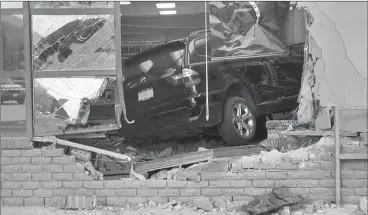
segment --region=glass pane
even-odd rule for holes
[[[70,1],[33,1],[35,2],[30,2],[31,8],[113,8],[115,4],[111,1],[95,1],[97,2],[91,1],[74,1],[76,2]]]
[[[64,70],[98,70],[115,69],[115,61],[114,26],[114,15],[58,15],[54,16],[50,15],[36,15],[32,16],[32,29],[41,36],[37,38],[33,37],[33,66],[34,70],[47,70],[51,71]]]
[[[1,15],[1,27],[3,27],[3,52],[2,50],[3,56],[3,70],[10,71],[24,70],[24,40],[23,19],[23,15]]]
[[[25,134],[26,122],[26,114],[25,83],[24,78],[18,77],[14,77],[5,79],[3,78],[0,79],[1,89],[1,123],[0,130],[3,132],[17,132],[21,131],[21,133]]]
[[[1,6],[1,9],[8,9],[13,8],[11,9],[18,8],[23,8],[23,2],[21,1],[5,1],[3,2],[4,1],[0,2]]]
[[[35,134],[46,134],[50,133],[55,134],[60,133],[64,130],[68,131],[73,130],[81,130],[98,126],[110,127],[116,124],[114,100],[115,100],[115,87],[116,77],[100,77],[98,78],[37,78],[34,82],[34,128]]]

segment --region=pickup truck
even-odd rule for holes
[[[123,84],[127,115],[121,117],[123,125],[119,133],[127,139],[138,139],[159,138],[163,139],[185,135],[200,134],[219,134],[230,145],[249,144],[256,134],[256,130],[265,125],[258,125],[270,114],[293,110],[298,106],[297,100],[301,84],[301,79],[303,67],[303,57],[284,54],[261,53],[248,56],[234,56],[216,57],[216,49],[210,49],[216,45],[216,38],[210,35],[206,38],[204,33],[195,33],[186,38],[157,46],[140,53],[128,59],[123,62],[124,80]],[[208,93],[209,117],[206,116],[206,40],[207,44]],[[124,118],[129,119],[135,123],[127,123]]]

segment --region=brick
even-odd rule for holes
[[[1,157],[1,165],[10,165],[11,161],[10,162],[10,158],[6,157]]]
[[[315,163],[307,162],[300,162],[302,163],[298,163],[298,169],[310,169],[308,170],[317,169],[321,169],[321,167],[320,163],[316,163],[315,161]]]
[[[147,180],[146,183],[146,187],[149,188],[162,188],[166,187],[166,181],[164,180]]]
[[[201,195],[206,196],[221,196],[222,194],[222,189],[214,188],[203,188],[205,189],[201,189]]]
[[[50,207],[56,207],[58,208],[67,206],[66,205],[66,197],[64,196],[54,196],[56,197],[49,198],[45,198],[45,206]]]
[[[21,139],[17,138],[18,139],[14,139],[14,148],[19,149],[23,146],[22,145]]]
[[[28,207],[33,206],[44,206],[45,202],[45,198],[42,198],[32,197],[30,198],[24,198],[24,206]]]
[[[234,172],[242,171],[243,170],[242,163],[232,163],[231,166],[231,170]]]
[[[73,176],[75,181],[92,181],[93,179],[91,176],[87,175],[84,173],[74,173]]]
[[[58,148],[54,149],[50,149],[44,150],[42,151],[42,155],[46,157],[59,157],[64,155],[64,150],[61,148]]]
[[[227,189],[223,189],[223,195],[226,196],[242,196],[244,194],[243,189],[229,188]]]
[[[365,187],[364,188],[368,186],[368,182],[367,184],[368,179],[342,179],[341,181],[342,187],[349,188],[361,188]]]
[[[87,188],[92,188],[96,189],[103,188],[104,186],[103,181],[84,181],[83,184],[84,187]]]
[[[31,173],[13,173],[12,176],[12,180],[15,181],[30,181],[31,179]]]
[[[148,202],[152,201],[156,203],[157,204],[165,204],[169,202],[169,198],[167,197],[159,196],[155,196],[157,197],[148,197],[147,200]]]
[[[22,155],[22,151],[20,150],[2,150],[1,153],[2,153],[1,157],[21,157]]]
[[[266,178],[269,179],[287,179],[288,175],[287,176],[287,172],[266,172]]]
[[[356,178],[354,177],[354,173],[355,171],[353,170],[341,170],[340,175],[341,173],[341,178]]]
[[[121,207],[126,205],[127,203],[127,198],[125,197],[107,197],[106,200],[106,204],[110,206],[114,206]]]
[[[334,203],[336,199],[336,197],[334,196],[320,196],[316,197],[320,200],[321,200],[326,203]],[[311,199],[313,198],[311,197],[310,197]],[[317,199],[312,199],[315,200]]]
[[[209,182],[207,181],[202,181],[198,182],[192,181],[188,181],[188,188],[204,188],[209,186]]]
[[[53,192],[54,192],[54,196],[72,196],[73,194],[73,190],[71,189],[54,189]]]
[[[188,197],[178,196],[180,197],[170,197],[168,198],[170,203],[171,200],[172,201],[187,203],[190,202],[190,198]],[[155,197],[150,197],[147,199],[153,198]]]
[[[180,189],[179,192],[180,196],[199,196],[200,194],[200,189]]]
[[[49,189],[38,189],[33,191],[33,195],[36,197],[44,197],[42,198],[48,197],[52,197],[53,195],[53,190]]]
[[[37,157],[42,156],[42,154],[41,149],[29,149],[25,150],[22,150],[22,156],[25,157]]]
[[[253,182],[253,186],[256,188],[263,188],[274,187],[275,183],[273,180],[254,180]]]
[[[331,171],[313,170],[305,170],[301,171],[296,171],[288,172],[288,175],[289,179],[317,179],[332,178],[332,176]]]
[[[367,187],[363,187],[361,188],[357,188],[353,189],[355,190],[355,195],[360,196],[368,196],[368,191]]]
[[[121,188],[125,188],[125,184],[124,181],[120,180],[112,180],[110,181],[104,181],[104,188],[112,189]]]
[[[115,196],[115,190],[113,189],[96,189],[95,191],[95,195],[99,197],[106,197]]]
[[[335,186],[335,180],[333,179],[322,179],[324,180],[319,180],[319,183],[320,187],[327,188],[334,188]]]
[[[220,178],[223,180],[244,180],[244,178],[242,174],[240,173],[222,173],[218,175],[222,177]]]
[[[74,164],[70,165],[64,165],[63,168],[63,172],[74,173],[84,173],[85,171],[85,167],[81,165],[77,164]]]
[[[69,181],[73,180],[73,174],[71,173],[52,173],[52,176],[53,180],[60,181],[66,181],[70,180]]]
[[[333,161],[334,159],[334,153],[330,153],[332,152],[328,153],[320,153],[319,156],[318,155],[320,161]]]
[[[222,174],[215,172],[202,172],[201,175],[201,180],[205,181],[210,180],[220,180],[222,176]]]
[[[298,164],[289,162],[283,162],[276,164],[276,168],[275,166],[276,169],[285,170],[294,170],[298,169]]]
[[[297,181],[295,180],[276,180],[275,182],[275,186],[278,187],[286,186],[287,187],[295,187],[293,188],[297,187]]]
[[[179,189],[159,189],[158,191],[158,195],[161,196],[168,197],[179,196]]]
[[[145,187],[145,181],[132,180],[130,181],[125,181],[125,188],[138,188]]]
[[[3,205],[6,206],[24,206],[24,198],[4,198],[3,201]]]
[[[126,198],[126,200],[127,204],[132,205],[136,205],[140,203],[144,204],[147,203],[147,197],[129,197],[131,198]]]
[[[75,163],[75,157],[73,156],[63,156],[61,157],[53,157],[52,159],[52,163],[57,164],[71,164]]]
[[[89,189],[82,188],[78,189],[74,189],[74,195],[79,196],[93,196],[94,194],[94,189]]]
[[[115,190],[116,196],[124,197],[128,197],[137,196],[137,189],[133,189],[129,188],[130,189],[117,189]]]
[[[341,195],[348,196],[353,196],[355,194],[355,190],[353,189],[345,188],[341,188]],[[335,193],[335,189],[333,189],[334,191]]]
[[[24,197],[22,198],[27,197],[31,197],[32,195],[32,190],[13,190],[13,197]]]
[[[185,181],[184,181],[168,180],[167,183],[167,187],[170,188],[185,188],[187,186],[187,182]]]
[[[342,144],[341,149],[341,153],[358,153],[365,152],[365,147],[361,145],[352,145]]]
[[[107,205],[106,202],[106,197],[96,197],[96,201],[97,205]]]
[[[321,195],[325,195],[330,196],[328,195],[333,195],[335,194],[334,189],[330,188],[310,188],[310,193],[311,195],[315,195],[319,196]]]
[[[368,172],[366,171],[354,171],[354,178],[359,179],[367,179],[368,177]]]
[[[42,166],[40,165],[23,165],[22,168],[21,172],[22,171],[24,173],[38,173],[42,172]]]
[[[137,196],[147,197],[156,196],[158,195],[158,190],[156,189],[137,189]]]
[[[12,191],[10,188],[9,190],[1,189],[1,198],[5,198],[12,197]]]
[[[290,195],[292,193],[300,195],[304,197],[309,197],[310,195],[310,189],[320,189],[318,188],[288,188],[289,192]]]
[[[51,162],[51,158],[49,157],[32,157],[31,160],[32,164],[42,164],[40,165],[50,164]]]
[[[63,187],[66,188],[82,188],[83,186],[83,182],[81,181],[64,181],[63,183]]]
[[[297,180],[297,187],[300,188],[310,188],[319,187],[319,181],[317,180],[311,180],[305,179],[307,180],[299,180],[301,179]]]
[[[30,141],[29,143],[28,139],[23,139],[21,143],[21,148],[24,149],[30,148]]]
[[[22,182],[22,189],[36,189],[41,187],[41,184],[38,182]]]
[[[49,182],[42,182],[42,187],[46,189],[50,189],[61,188],[62,186],[62,182],[60,181],[51,181]]]
[[[263,188],[244,188],[243,191],[244,195],[249,196],[262,195],[266,193],[265,189]]]
[[[43,165],[43,172],[59,173],[63,172],[63,168],[62,165],[52,164],[46,164],[48,165]]]
[[[343,161],[341,164],[341,169],[354,170],[366,170],[365,166],[365,162],[367,161],[358,161],[351,160],[347,161]]]
[[[16,165],[31,164],[31,158],[29,157],[12,157],[14,158],[10,158],[10,161],[12,165]]]
[[[35,181],[51,181],[52,179],[52,174],[50,173],[33,173],[32,176],[32,180]]]
[[[341,198],[343,203],[346,204],[358,204],[360,199],[363,197],[359,196],[353,195],[355,196],[342,196]]]
[[[255,162],[243,162],[241,163],[242,169],[254,169],[256,165]]]
[[[323,170],[325,169],[328,170],[334,170],[335,168],[335,163],[332,161],[323,161],[325,162],[321,162],[320,165],[322,167],[319,167]]]
[[[11,181],[11,174],[9,174],[1,173],[1,179],[2,183],[4,181]]]
[[[230,188],[230,181],[224,180],[220,180],[216,181],[210,181],[209,183],[209,187],[218,188]]]
[[[1,138],[1,140],[2,144],[1,142],[1,148],[4,149],[14,149],[15,147],[15,141],[12,139],[6,138],[8,139]]]
[[[230,181],[230,186],[233,188],[247,188],[252,186],[252,182],[249,180],[238,180],[234,181]]]
[[[266,170],[275,169],[275,164],[273,163],[261,163],[257,162],[256,164],[255,162],[255,169]]]
[[[22,169],[21,165],[9,165],[7,166],[2,166],[1,172],[4,173],[16,173],[21,172],[21,167]]]
[[[21,182],[16,182],[10,181],[12,182],[2,182],[1,185],[2,186],[1,189],[13,189],[11,190],[21,189]]]
[[[254,200],[253,196],[234,196],[233,198],[233,202],[250,202]]]
[[[262,170],[255,170],[257,171],[252,171],[240,173],[242,174],[244,179],[266,179],[266,172]]]

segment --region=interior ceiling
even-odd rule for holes
[[[156,6],[157,5],[155,4],[160,2],[154,2],[155,1],[150,2],[132,1],[130,5],[121,5],[121,8],[122,16],[130,16],[128,17],[137,16],[141,17],[144,16],[160,16],[159,11]],[[177,15],[187,15],[204,13],[205,6],[203,1],[201,2],[196,2],[192,1],[194,2],[175,2],[176,6]],[[174,15],[166,15],[168,16],[163,16],[165,17],[176,16]],[[165,9],[168,10],[173,10],[171,9]],[[164,3],[165,2],[161,2],[160,3]]]

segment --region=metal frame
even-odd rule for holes
[[[0,15],[19,15],[23,14],[24,40],[24,55],[25,67],[24,71],[4,71],[1,67],[0,78],[5,78],[17,76],[18,77],[25,77],[26,93],[26,111],[27,127],[26,131],[27,137],[31,140],[34,134],[33,123],[34,123],[33,114],[33,78],[59,77],[98,76],[117,76],[117,83],[122,83],[123,75],[122,77],[121,56],[121,19],[120,6],[119,2],[114,2],[114,8],[30,8],[30,3],[23,0],[23,8],[1,9]],[[32,25],[31,21],[33,15],[109,15],[107,14],[114,15],[115,27],[114,31],[115,35],[116,63],[115,69],[107,70],[94,70],[92,71],[80,70],[70,71],[72,70],[58,71],[33,71],[32,64]],[[124,104],[124,98],[121,94],[123,91],[122,84],[117,84],[117,89],[120,97],[115,105],[120,105]],[[89,130],[81,130],[81,133],[89,132]],[[0,50],[2,51],[3,44],[0,42]],[[0,33],[2,39],[2,29]],[[119,120],[117,125],[121,125]],[[1,52],[0,54],[2,60],[3,60]],[[74,134],[79,132],[73,131]]]

